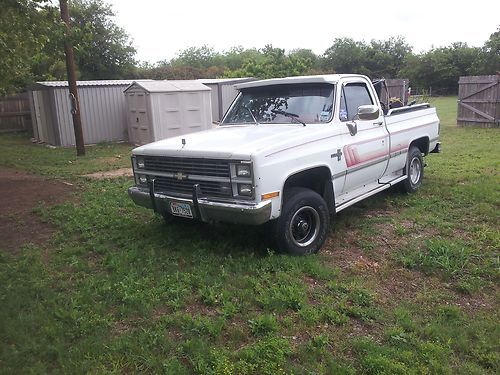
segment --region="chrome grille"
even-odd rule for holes
[[[145,169],[149,171],[155,171],[167,173],[181,173],[189,175],[194,175],[230,178],[229,160],[194,158],[167,157],[159,156],[144,156]]]
[[[215,181],[200,181],[188,179],[180,181],[174,178],[158,176],[155,176],[155,190],[167,193],[178,193],[192,195],[193,191],[193,187],[195,184],[199,184],[202,195],[221,197],[230,197],[232,194],[230,183],[223,183]],[[225,189],[220,187],[224,184],[228,186]]]

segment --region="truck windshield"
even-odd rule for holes
[[[294,84],[267,86],[243,89],[226,115],[221,125],[240,124],[284,124],[325,123],[331,121],[333,109],[334,84]]]

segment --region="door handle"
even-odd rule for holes
[[[379,122],[374,122],[373,125],[378,126],[379,126],[383,125],[383,121],[377,121]]]

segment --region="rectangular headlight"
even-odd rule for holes
[[[245,196],[252,196],[252,185],[250,184],[238,184],[238,195]]]
[[[144,158],[142,157],[138,157],[140,156],[136,157],[136,162],[137,168],[142,169],[146,168],[145,167],[145,165]]]
[[[136,177],[136,184],[139,185],[147,185],[147,179],[146,175],[137,174]]]
[[[239,177],[251,177],[251,166],[247,164],[239,164],[237,165],[236,166],[236,175]]]

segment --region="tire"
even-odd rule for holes
[[[405,173],[407,174],[407,177],[401,184],[402,191],[410,194],[416,192],[421,186],[424,174],[424,164],[423,160],[422,153],[419,148],[415,146],[411,146],[409,150],[408,156],[405,169]]]
[[[302,256],[317,253],[325,242],[328,233],[330,217],[327,204],[323,198],[317,193],[312,190],[304,188],[289,188],[285,193],[283,206],[280,217],[276,221],[274,228],[274,241],[279,251],[293,255]]]

